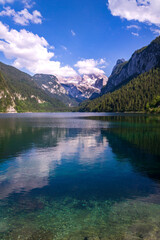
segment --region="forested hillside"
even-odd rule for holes
[[[94,100],[85,102],[81,104],[80,109],[80,111],[104,112],[118,112],[133,111],[137,112],[142,111],[155,111],[153,110],[158,111],[159,107],[159,101],[157,97],[160,96],[160,68],[155,68],[147,72],[142,74],[130,81],[130,82],[123,86],[119,89],[111,93],[106,94]]]
[[[13,67],[0,63],[0,112],[33,112],[58,111],[63,110],[65,109],[65,105],[60,101],[54,98],[49,96],[33,82],[31,76]]]

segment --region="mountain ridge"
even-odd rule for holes
[[[62,101],[69,106],[77,106],[79,102],[81,102],[84,100],[89,99],[92,95],[96,93],[99,94],[101,91],[102,87],[106,85],[108,78],[103,74],[89,74],[81,75],[83,76],[77,75],[78,76],[68,78],[45,74],[37,74],[33,76],[33,80],[47,93],[51,96],[55,97],[60,100]]]
[[[68,93],[61,83],[59,81],[57,77],[53,75],[49,74],[35,74],[32,78],[35,83],[43,90],[51,97],[53,97],[61,101],[66,105],[69,107],[74,107],[78,105],[78,102],[74,99],[72,97],[68,96]]]
[[[157,113],[159,110],[160,84],[160,67],[158,68],[154,68],[147,72],[141,74],[127,83],[117,90],[114,91],[110,93],[107,93],[96,99],[84,102],[80,105],[79,110],[79,111],[86,112],[84,111],[91,112],[150,112],[154,112],[154,108],[157,108]],[[155,103],[153,101],[154,99],[158,99]]]
[[[60,111],[73,110],[69,107],[76,107],[79,103],[83,102],[78,110],[83,111],[148,111],[159,111],[160,81],[160,37],[158,37],[148,45],[134,52],[129,60],[119,59],[113,69],[110,77],[108,78],[103,74],[92,74],[78,75],[74,77],[66,78],[56,76],[48,74],[36,74],[32,77],[28,74],[21,71],[9,65],[0,62],[0,112],[15,112]]]
[[[112,72],[111,76],[109,77],[107,85],[101,90],[101,95],[105,94],[105,93],[114,91],[115,88],[119,85],[132,79],[145,72],[147,72],[154,67],[156,67],[160,65],[160,37],[155,38],[150,44],[134,52],[129,60],[122,63],[118,65],[117,72],[113,71]],[[115,66],[113,69],[114,70]]]
[[[118,60],[114,68],[106,86],[101,89],[101,94],[94,99],[93,100],[82,103],[79,109],[81,111],[95,111],[102,112],[115,111],[119,112],[130,111],[146,111],[159,112],[160,81],[160,37],[155,38],[149,45],[135,51],[132,55],[128,62],[123,59]],[[155,101],[154,99],[159,99]]]
[[[51,111],[55,111],[59,109],[65,109],[65,105],[60,101],[54,98],[49,97],[46,93],[39,88],[37,84],[33,82],[32,77],[28,74],[21,71],[9,65],[3,64],[5,63],[0,62],[0,112],[9,112],[13,113],[18,112]]]

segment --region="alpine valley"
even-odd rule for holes
[[[106,85],[102,89],[99,97],[91,101],[87,101],[81,104],[80,111],[106,112],[147,112],[160,112],[160,37],[158,37],[154,40],[147,46],[134,52],[128,62],[123,59],[118,60],[110,76]]]
[[[134,52],[128,62],[123,59],[118,60],[109,78],[102,74],[94,74],[79,75],[69,78],[58,76],[37,73],[33,77],[11,66],[0,63],[0,112],[22,112],[71,111],[76,109],[77,111],[119,112],[129,111],[140,112],[148,111],[153,112],[160,112],[160,37],[158,37],[147,46]]]
[[[96,75],[94,74],[90,75],[78,76],[78,75],[74,78],[67,78],[57,77],[52,75],[42,74],[37,74],[33,76],[33,77],[11,66],[0,63],[0,112],[8,112],[12,113],[19,112],[26,112],[65,111],[69,111],[71,108],[68,107],[76,107],[82,101],[90,98],[94,94],[100,94],[102,88],[107,84],[108,78],[104,75]]]

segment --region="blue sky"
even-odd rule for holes
[[[122,58],[129,59],[132,53],[136,50],[150,43],[154,38],[160,34],[160,0],[92,0],[35,0],[0,0],[0,61],[10,64],[31,74],[38,73],[46,73],[64,76],[65,77],[72,77],[77,74],[94,73],[105,73],[108,77],[117,59]]]

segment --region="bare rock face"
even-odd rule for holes
[[[115,66],[114,67],[112,71],[111,75],[117,74],[119,71],[122,65],[123,67],[123,63],[127,62],[124,60],[126,59],[118,59]]]
[[[73,98],[80,102],[86,99],[89,99],[92,95],[94,93],[100,93],[100,90],[97,88],[90,86],[75,84],[67,84],[63,85],[66,90],[67,90],[69,95]]]
[[[94,94],[100,94],[102,87],[106,85],[108,80],[108,79],[105,75],[101,74],[98,75],[94,74],[84,75],[82,76],[78,75],[74,77],[65,78],[65,77],[43,74],[37,74],[33,76],[33,79],[39,86],[41,88],[51,96],[53,96],[57,98],[66,104],[67,102],[69,106],[75,105],[75,102],[80,102],[86,99],[88,99]]]
[[[17,112],[14,107],[15,106],[9,106],[7,109],[7,113],[17,113]]]
[[[86,99],[90,99],[93,94],[100,94],[102,88],[107,84],[108,78],[103,74],[88,74],[81,76],[79,76],[79,75],[74,78],[70,79],[67,81],[66,77],[65,79],[60,78],[61,83],[62,85],[68,93],[69,96],[75,99],[80,102]]]
[[[160,37],[159,37],[152,41],[150,45],[134,52],[132,56],[129,61],[124,61],[124,59],[118,60],[116,65],[113,69],[111,76],[109,78],[107,85],[102,89],[101,93],[103,94],[114,90],[114,88],[126,81],[128,81],[132,79],[142,73],[147,72],[151,69],[155,67],[160,66]]]
[[[60,83],[56,77],[52,75],[42,74],[35,74],[33,78],[36,83],[44,90],[50,92],[51,94],[55,94],[59,95],[63,94],[67,94],[66,90],[62,87]]]
[[[72,99],[70,97],[67,90],[66,90],[56,76],[47,74],[37,74],[33,76],[33,81],[36,82],[37,85],[49,95],[49,96],[54,97],[61,101],[68,106],[76,106],[78,103]]]
[[[108,78],[103,74],[90,74],[88,75],[84,75],[83,74],[82,79],[79,83],[79,85],[84,85],[90,87],[94,87],[100,89],[107,84]]]

